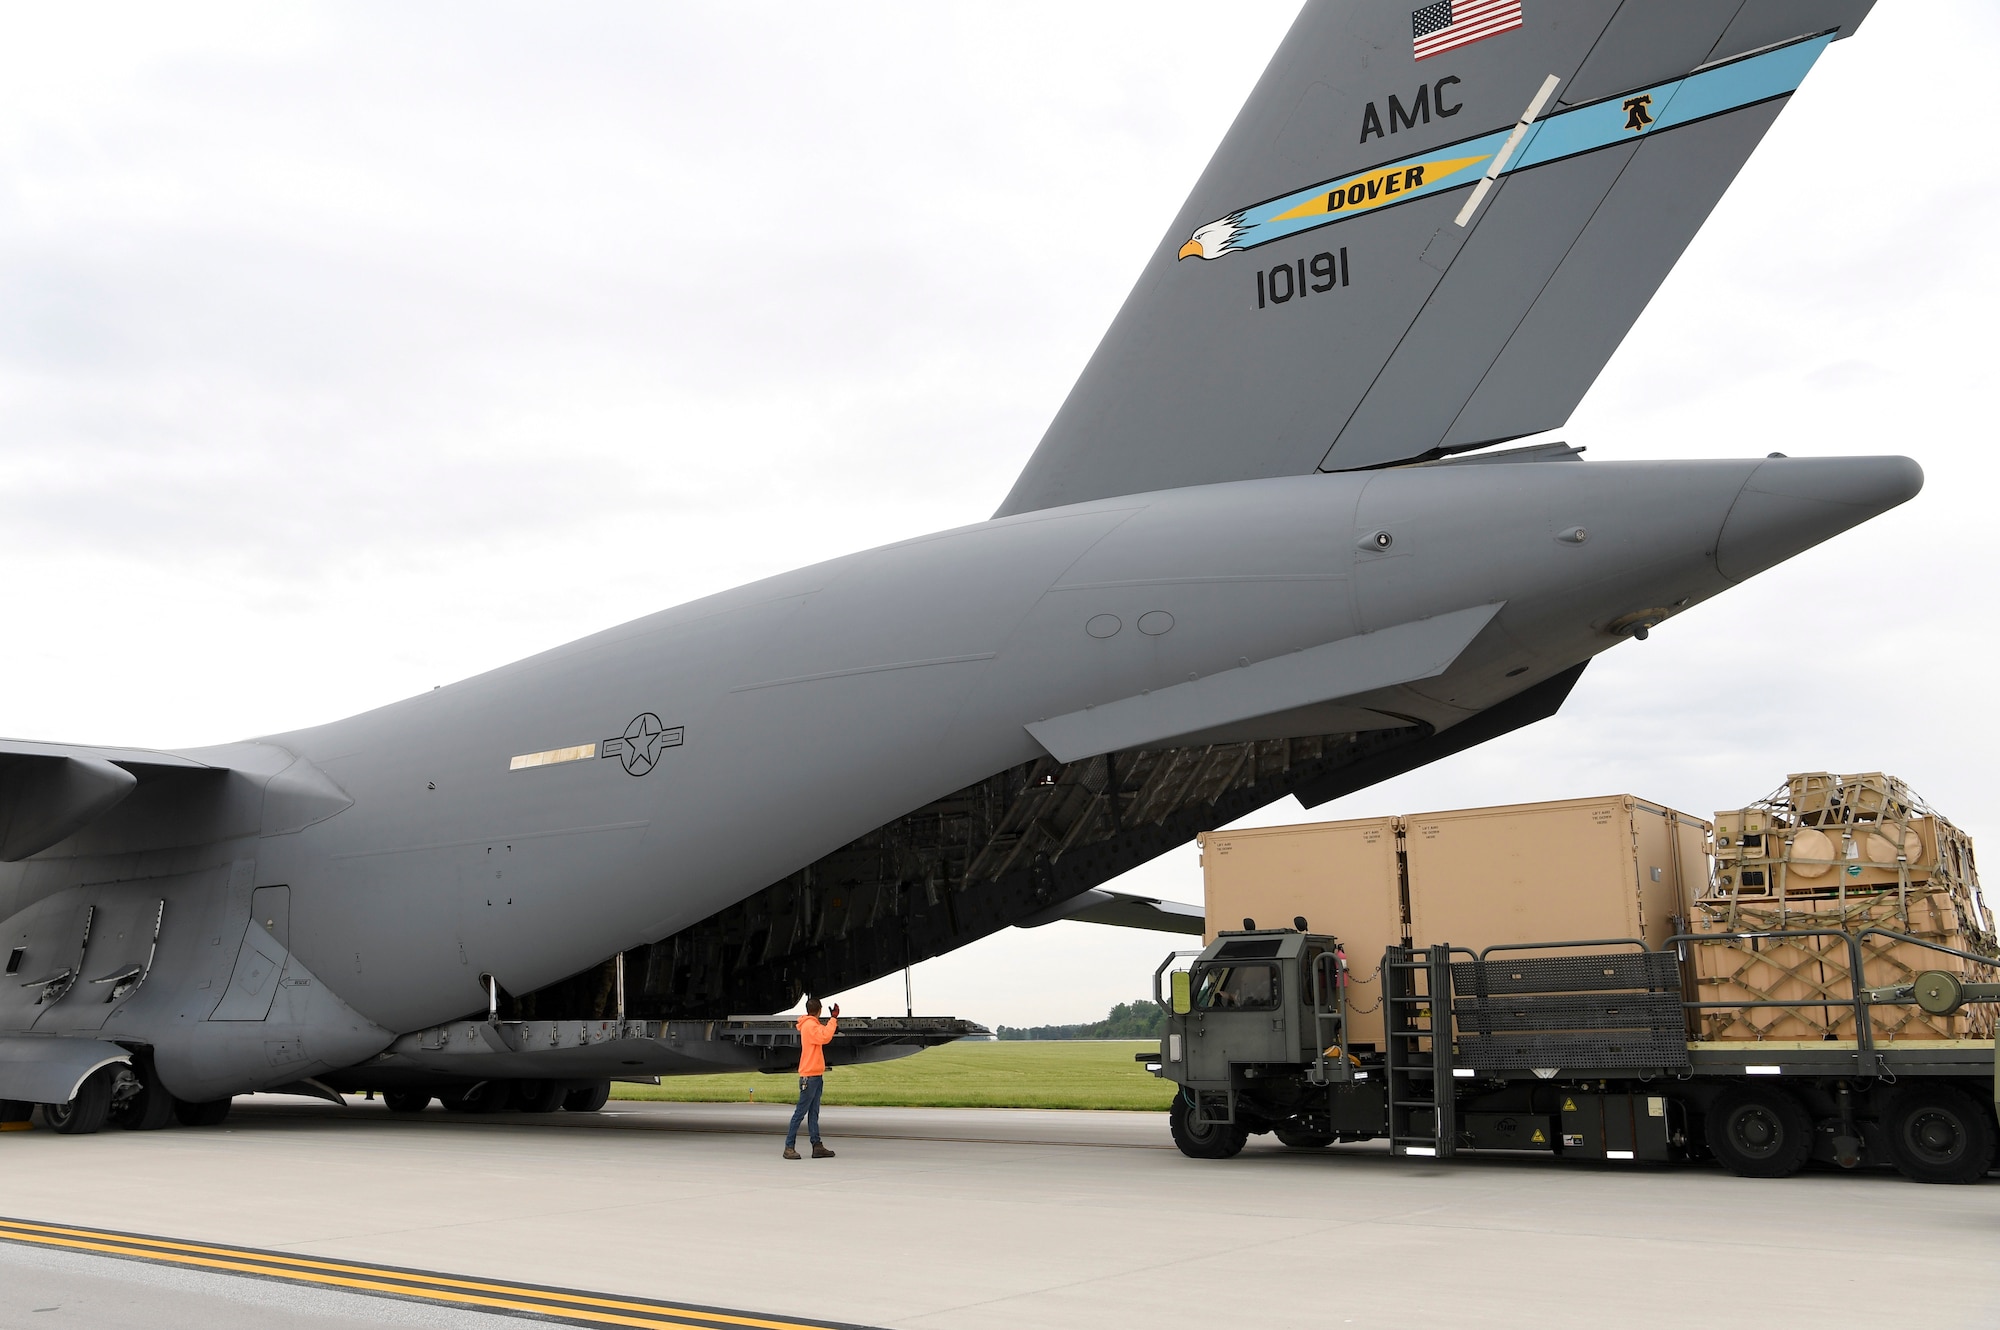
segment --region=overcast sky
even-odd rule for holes
[[[1139,4],[924,4],[16,6],[0,51],[0,551],[8,604],[0,657],[0,734],[180,747],[296,728],[386,703],[677,602],[848,551],[985,518],[999,502],[1296,11],[1295,3]],[[1598,459],[1907,452],[1929,475],[1920,498],[1599,659],[1557,719],[1312,813],[1340,817],[1628,791],[1704,814],[1763,795],[1793,770],[1892,770],[1977,836],[2000,827],[1990,680],[1995,649],[1994,218],[2000,175],[1986,144],[2000,10],[1977,0],[1884,0],[1855,39],[1831,47],[1561,435]],[[1064,924],[1004,935],[916,969],[918,1007],[1008,1023],[1087,1019],[1140,992],[1171,937]],[[1133,874],[1132,888],[1198,902],[1201,878],[1190,847]],[[900,1009],[900,980],[855,994],[856,1008]],[[1289,800],[1252,821],[1300,820]]]

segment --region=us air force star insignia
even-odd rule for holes
[[[630,721],[622,735],[606,739],[599,746],[600,758],[618,758],[629,776],[643,776],[649,773],[658,762],[660,749],[682,745],[684,741],[684,727],[666,727],[656,714],[646,711]]]

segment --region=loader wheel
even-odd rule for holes
[[[1962,1091],[1951,1086],[1919,1083],[1902,1090],[1891,1100],[1885,1120],[1888,1142],[1897,1170],[1915,1182],[1964,1184],[1979,1182],[1994,1165],[1997,1135],[1991,1114]]]
[[[429,1093],[415,1090],[391,1090],[382,1092],[382,1100],[390,1111],[405,1113],[421,1112],[428,1108],[432,1098]]]
[[[218,1125],[228,1117],[233,1101],[230,1097],[216,1100],[199,1102],[175,1100],[174,1115],[184,1127],[210,1127]]]
[[[113,1087],[113,1072],[111,1068],[102,1068],[86,1078],[72,1099],[63,1104],[43,1104],[41,1108],[44,1124],[59,1134],[91,1134],[100,1130],[108,1119]]]
[[[1812,1122],[1800,1102],[1789,1092],[1773,1087],[1735,1086],[1721,1093],[1706,1114],[1706,1138],[1719,1163],[1740,1177],[1777,1178],[1793,1175],[1807,1162],[1813,1143]]]
[[[1335,1140],[1333,1136],[1284,1128],[1276,1128],[1273,1133],[1278,1141],[1286,1147],[1296,1149],[1317,1149],[1329,1146]]]
[[[609,1080],[600,1080],[571,1091],[564,1099],[562,1106],[564,1110],[581,1113],[594,1113],[602,1110],[610,1099],[611,1087]]]
[[[1223,1159],[1233,1157],[1241,1151],[1249,1133],[1242,1125],[1216,1124],[1196,1124],[1193,1119],[1193,1110],[1184,1096],[1176,1094],[1170,1113],[1170,1129],[1174,1142],[1183,1154],[1192,1158]]]

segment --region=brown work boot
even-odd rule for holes
[[[782,1158],[789,1160],[798,1160],[802,1157],[795,1148],[787,1147],[783,1152]]]
[[[814,1143],[812,1147],[812,1157],[816,1159],[836,1157],[835,1152],[819,1143]]]

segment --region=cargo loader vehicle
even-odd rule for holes
[[[2000,943],[1980,891],[1970,838],[1890,775],[1806,772],[1756,802],[1703,819],[1627,795],[1209,833],[1201,838],[1206,895],[1205,948],[1171,956],[1155,976],[1155,996],[1169,1011],[1162,1048],[1145,1059],[1180,1087],[1171,1116],[1176,1143],[1194,1157],[1227,1157],[1258,1131],[1298,1148],[1380,1138],[1399,1156],[1442,1158],[1469,1151],[1527,1151],[1565,1158],[1665,1163],[1712,1158],[1743,1176],[1782,1177],[1815,1161],[1843,1167],[1890,1165],[1920,1181],[1976,1182],[1995,1162],[1994,1070]]]
[[[1295,1149],[1380,1139],[1398,1156],[1442,1159],[1469,1152],[1525,1152],[1565,1159],[1667,1164],[1712,1159],[1742,1177],[1784,1177],[1814,1161],[1844,1167],[1887,1162],[1916,1182],[1965,1183],[1981,1180],[1995,1163],[1994,1050],[1973,1040],[1876,1045],[1877,1008],[1913,1005],[1937,1017],[1955,1014],[1968,1002],[2000,1000],[2000,983],[1968,983],[1946,969],[1921,972],[1912,983],[1855,991],[1845,998],[1861,1039],[1823,1046],[1690,1043],[1686,1029],[1702,1005],[1683,997],[1689,950],[1713,942],[1710,934],[1676,937],[1661,951],[1634,940],[1502,945],[1479,952],[1445,944],[1387,949],[1379,969],[1384,1036],[1378,1048],[1349,1047],[1351,970],[1338,936],[1308,931],[1302,918],[1295,928],[1224,932],[1186,968],[1171,968],[1189,952],[1173,953],[1155,974],[1155,995],[1168,1013],[1160,1051],[1141,1058],[1178,1087],[1169,1120],[1175,1145],[1191,1158],[1222,1159],[1238,1154],[1249,1135],[1268,1132]],[[1742,934],[1733,943],[1789,941]],[[1773,999],[1768,1005],[1808,1006],[1806,999]],[[1986,959],[1954,952],[1943,963]]]

